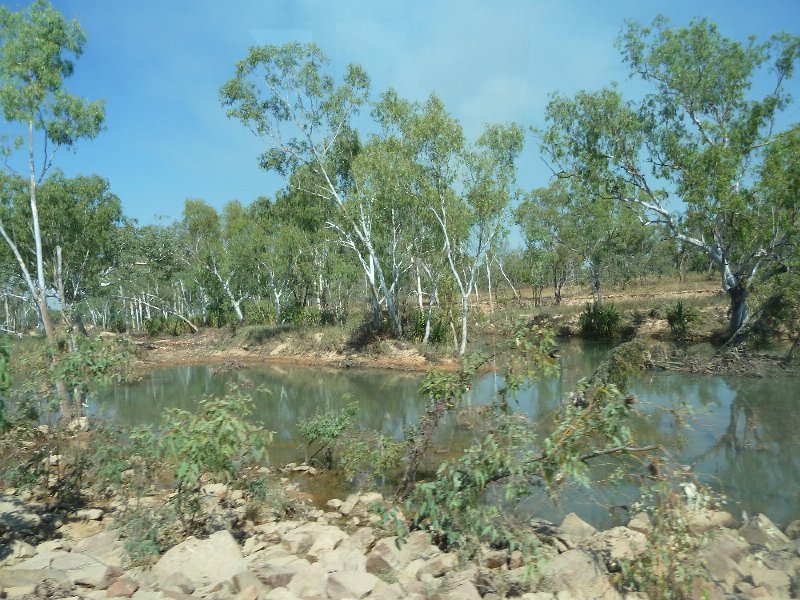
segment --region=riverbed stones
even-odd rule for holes
[[[796,540],[800,539],[800,520],[795,520],[788,524],[784,532],[789,540]]]
[[[41,518],[31,507],[28,503],[22,501],[18,498],[14,496],[4,495],[0,495],[0,522],[4,527],[13,532],[18,532],[32,530],[41,525]]]
[[[622,561],[631,561],[647,547],[647,538],[643,533],[619,526],[598,533],[587,539],[583,546],[602,560],[611,572],[620,571]]]
[[[564,518],[559,528],[574,544],[579,544],[598,532],[593,526],[587,523],[574,513],[569,513]]]
[[[544,564],[541,569],[543,591],[549,591],[555,593],[562,591],[567,591],[579,598],[593,598],[605,600],[618,600],[622,597],[614,589],[595,558],[583,550],[573,549],[560,554]]]
[[[759,514],[743,524],[739,532],[746,541],[752,545],[761,546],[769,550],[785,548],[789,545],[789,538],[782,532],[777,527],[769,518],[762,514]]]
[[[161,581],[176,572],[181,572],[199,585],[206,585],[225,581],[242,571],[246,570],[247,566],[237,543],[229,532],[224,530],[215,533],[205,540],[201,540],[191,537],[166,552],[153,568],[153,572]]]

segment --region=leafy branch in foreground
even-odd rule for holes
[[[599,457],[652,453],[660,450],[659,446],[638,446],[627,423],[634,404],[621,392],[630,373],[643,363],[643,350],[637,341],[614,349],[591,378],[583,381],[557,416],[554,430],[545,438],[539,441],[533,421],[507,410],[507,387],[492,404],[486,418],[490,430],[484,439],[467,448],[459,460],[441,465],[434,480],[417,484],[406,498],[405,511],[413,528],[429,530],[440,541],[450,546],[471,547],[487,542],[499,547],[512,547],[536,542],[531,536],[521,536],[509,505],[529,496],[532,486],[541,486],[553,495],[569,478],[588,487],[590,461]],[[511,372],[511,390],[517,391],[515,374]]]
[[[556,346],[551,331],[539,326],[520,327],[496,352],[488,356],[474,355],[465,359],[460,370],[455,373],[430,372],[420,388],[430,399],[425,412],[417,424],[406,431],[406,438],[408,446],[405,458],[406,466],[397,491],[398,497],[406,496],[411,491],[419,464],[429,447],[435,431],[446,415],[458,407],[463,397],[471,388],[473,382],[479,373],[491,367],[499,360],[505,361],[504,372],[505,386],[497,392],[494,404],[501,413],[509,412],[508,399],[514,396],[521,387],[539,373],[551,373],[557,370]]]

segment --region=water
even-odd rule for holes
[[[798,380],[790,377],[762,379],[705,376],[676,373],[651,373],[633,382],[632,391],[639,397],[642,416],[634,420],[634,434],[640,443],[661,443],[679,463],[692,466],[699,478],[733,499],[729,508],[737,518],[742,509],[751,514],[762,511],[779,524],[800,517],[800,429],[797,425]],[[303,459],[297,423],[319,411],[340,409],[355,400],[360,404],[359,425],[401,438],[404,428],[415,423],[425,407],[425,400],[417,392],[421,376],[389,371],[348,371],[265,365],[216,376],[208,366],[181,366],[152,372],[136,383],[118,386],[101,393],[89,408],[125,426],[158,423],[163,408],[171,406],[192,410],[203,395],[224,393],[229,382],[244,384],[256,403],[256,418],[275,433],[269,456],[274,465]],[[605,348],[574,342],[562,344],[562,375],[537,381],[519,395],[516,408],[531,416],[542,428],[543,436],[565,392],[571,390],[579,378],[589,375],[604,355]],[[572,510],[602,527],[628,520],[625,507],[636,497],[638,486],[633,483],[615,488],[587,491],[571,485],[557,506],[535,489],[521,507],[524,512],[553,520]],[[444,425],[435,441],[433,455],[437,461],[456,455],[459,449],[470,442],[474,434],[461,423]],[[503,383],[497,375],[482,376],[465,400],[466,405],[486,403]],[[347,491],[322,478],[315,484],[329,487],[317,491],[324,499]],[[694,414],[686,423],[669,410],[682,404]],[[599,478],[609,470],[601,466],[593,472]]]

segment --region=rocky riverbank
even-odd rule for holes
[[[379,600],[415,599],[490,600],[505,597],[567,600],[571,598],[648,599],[643,592],[619,593],[626,566],[652,550],[650,541],[659,538],[645,514],[636,515],[627,526],[598,531],[572,513],[559,525],[537,522],[526,525],[541,542],[536,557],[485,547],[469,560],[433,545],[428,533],[417,531],[400,540],[381,527],[381,519],[368,508],[383,501],[379,494],[352,495],[344,500],[331,499],[324,508],[305,510],[301,519],[268,519],[257,523],[247,520],[242,492],[215,483],[204,488],[204,503],[211,513],[230,511],[237,526],[231,531],[222,528],[205,539],[188,538],[147,564],[133,565],[116,526],[118,515],[113,506],[87,508],[68,514],[43,512],[44,507],[11,495],[0,496],[0,523],[5,531],[0,556],[0,598],[119,598],[188,600],[192,598],[262,600],[369,598]],[[800,521],[795,521],[782,531],[761,514],[737,525],[727,512],[690,509],[684,513],[689,533],[708,539],[695,558],[699,575],[692,583],[696,598],[797,598],[800,584]]]

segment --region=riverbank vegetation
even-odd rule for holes
[[[769,346],[769,368],[791,370],[800,340],[798,257],[800,129],[784,120],[790,98],[784,89],[800,54],[799,38],[779,33],[765,42],[731,40],[704,18],[675,29],[660,17],[651,26],[625,25],[617,46],[646,91],[641,99],[625,98],[616,87],[552,98],[546,109],[547,128],[533,133],[555,176],[536,190],[520,190],[516,174],[528,131],[521,124],[490,124],[472,141],[436,94],[414,103],[391,89],[374,92],[361,66],[332,71],[322,48],[300,43],[252,48],[220,85],[221,110],[250,129],[265,144],[257,165],[285,176],[286,187],[273,196],[229,202],[220,211],[202,199],[186,199],[181,219],[171,224],[141,226],[124,216],[120,200],[100,175],[65,177],[56,167],[57,152],[101,133],[104,104],[70,95],[66,86],[85,43],[84,34],[44,0],[18,12],[0,6],[0,103],[4,116],[0,202],[2,329],[8,338],[0,354],[0,479],[8,496],[37,504],[43,515],[30,526],[2,522],[2,541],[51,537],[86,504],[111,512],[132,560],[144,565],[186,538],[225,529],[247,538],[269,519],[308,518],[315,510],[289,499],[288,475],[329,469],[365,487],[393,485],[393,498],[360,515],[383,536],[432,541],[450,558],[412,581],[420,594],[460,560],[505,571],[484,581],[482,595],[544,589],[548,562],[575,550],[609,599],[620,591],[686,598],[733,590],[730,564],[717,572],[696,557],[708,541],[696,519],[733,519],[661,446],[635,440],[628,422],[639,410],[626,386],[631,373],[653,366],[691,368],[697,356],[683,353],[690,341],[712,342],[720,351],[704,368],[743,368],[755,364],[754,348]],[[218,361],[220,370],[269,359],[348,367],[384,366],[428,371],[420,392],[429,400],[421,419],[398,439],[352,427],[355,408],[317,414],[300,425],[305,442],[303,465],[267,467],[270,427],[250,421],[252,401],[242,388],[217,398],[198,398],[194,411],[167,410],[160,425],[126,432],[87,420],[84,401],[95,387],[124,381],[140,370],[166,364]],[[579,551],[575,539],[515,511],[534,489],[557,498],[566,482],[595,486],[589,467],[599,459],[612,468],[604,483],[637,481],[642,492],[640,523],[621,533],[636,541],[619,552],[617,537]],[[619,343],[593,375],[565,395],[546,432],[515,408],[515,392],[559,363],[556,337],[576,335]],[[455,417],[480,373],[499,370],[503,384],[476,417],[475,442],[439,466],[429,447],[440,425]],[[797,570],[786,585],[751,574],[749,586],[797,592]],[[781,553],[789,546],[766,525],[748,523],[756,540],[763,532]],[[373,537],[361,551],[394,552]],[[285,543],[308,557],[313,542]],[[665,418],[682,419],[678,403]]]

